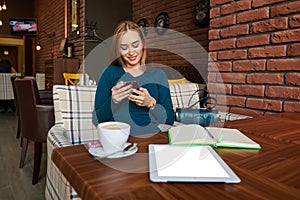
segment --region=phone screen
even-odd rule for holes
[[[126,81],[124,86],[131,85],[132,85],[133,90],[134,89],[138,89],[139,87],[137,81]],[[132,93],[136,95],[138,94]]]
[[[133,90],[134,89],[138,89],[138,85],[137,81],[129,81],[125,82],[125,85],[123,86],[132,85]]]

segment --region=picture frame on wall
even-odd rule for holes
[[[144,30],[143,31],[144,35],[147,35],[148,31],[149,24],[147,19],[143,18],[141,19],[137,22],[137,23],[140,28]]]
[[[156,17],[155,22],[155,29],[158,34],[161,35],[165,33],[169,27],[169,17],[167,13],[166,12],[162,12]]]
[[[78,37],[80,33],[79,30],[79,17],[80,13],[79,6],[80,6],[79,4],[80,0],[70,0],[70,30],[69,37],[71,38]]]
[[[209,24],[209,20],[210,20],[209,16],[210,8],[210,1],[208,0],[200,0],[195,7],[195,9],[193,13],[193,21],[196,26],[200,28]]]

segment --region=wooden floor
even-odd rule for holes
[[[21,151],[20,143],[20,139],[16,139],[16,130],[17,120],[15,112],[6,112],[4,113],[0,113],[0,200],[41,200],[45,199],[44,194],[45,187],[46,167],[46,143],[44,145],[40,175],[39,183],[33,186],[31,183],[32,179],[33,169],[33,144],[31,141],[29,144],[25,161],[24,168],[19,168],[19,163]]]

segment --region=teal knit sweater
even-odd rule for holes
[[[95,112],[98,123],[108,121],[117,121],[129,123],[131,126],[131,135],[136,135],[141,134],[159,132],[158,124],[167,124],[172,125],[174,122],[174,113],[166,74],[160,69],[147,67],[145,72],[141,76],[134,77],[130,74],[125,72],[123,68],[119,66],[109,66],[103,70],[103,71],[99,78],[95,100]],[[156,100],[157,104],[153,110],[145,107],[141,107],[132,102],[127,99],[125,99],[117,105],[111,100],[111,88],[121,81],[137,80],[139,86],[147,89],[151,96]]]

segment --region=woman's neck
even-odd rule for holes
[[[124,71],[130,74],[134,77],[135,77],[139,76],[145,72],[146,68],[145,66],[137,65],[139,66],[129,67],[123,67]]]

